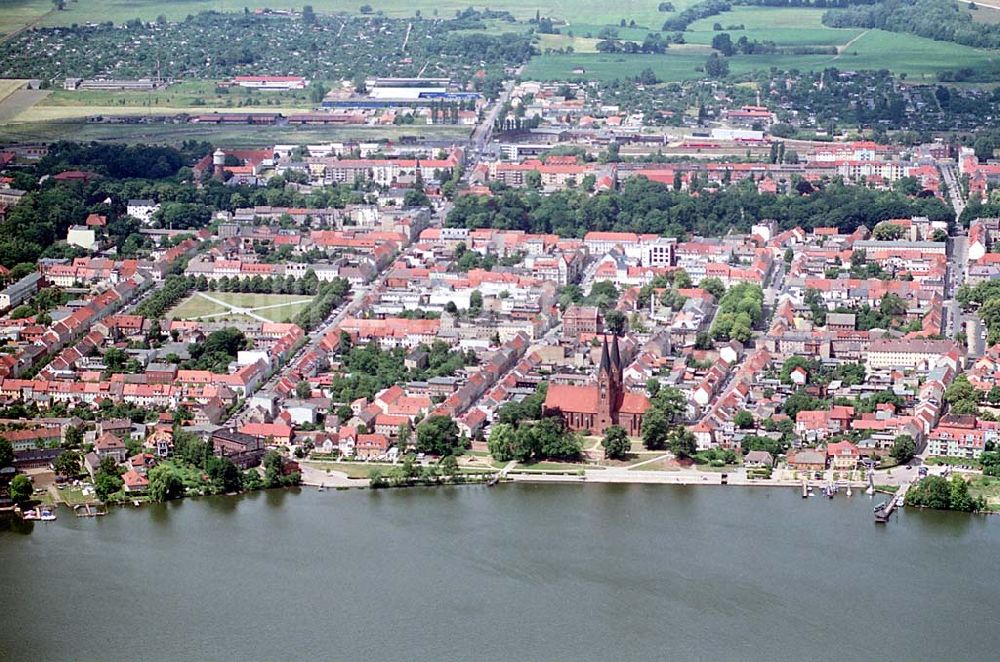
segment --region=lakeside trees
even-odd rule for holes
[[[949,480],[939,476],[929,476],[914,484],[906,494],[906,501],[908,505],[943,510],[954,510],[966,512],[971,512],[984,509],[986,504],[982,498],[973,497],[970,493],[968,485],[962,477],[955,475]]]
[[[30,478],[24,474],[17,474],[11,481],[9,487],[9,494],[12,501],[18,505],[23,505],[30,500],[33,492],[33,485]]]
[[[441,456],[451,455],[460,453],[464,448],[464,444],[459,436],[459,431],[455,421],[451,416],[433,415],[428,417],[417,426],[416,433],[416,451]]]

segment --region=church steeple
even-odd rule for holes
[[[602,351],[598,373],[599,377],[603,374],[610,374],[611,370],[611,360],[609,356],[609,349],[606,335],[603,339]]]
[[[621,358],[619,348],[618,335],[613,335],[613,343],[611,346],[611,366],[614,372],[620,375],[622,371]]]

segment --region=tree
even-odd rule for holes
[[[606,330],[616,336],[624,336],[627,329],[627,319],[621,311],[615,310],[609,310],[604,317],[604,322]]]
[[[733,422],[739,429],[748,429],[754,427],[754,417],[749,411],[741,410],[734,415]]]
[[[81,457],[79,452],[73,451],[66,451],[59,455],[56,459],[53,464],[55,471],[69,479],[78,476],[81,470]]]
[[[206,460],[205,465],[206,472],[211,480],[215,485],[216,489],[224,493],[235,493],[243,490],[243,477],[242,473],[239,469],[229,458],[223,457],[217,457],[213,455]]]
[[[735,48],[728,33],[719,33],[721,34],[714,35],[711,44],[712,48],[719,51],[724,56],[728,57],[734,54]]]
[[[653,406],[661,411],[666,415],[668,423],[672,423],[677,420],[683,417],[687,409],[687,402],[683,393],[678,389],[674,387],[665,387],[660,390],[652,401]]]
[[[722,282],[718,277],[709,277],[701,280],[699,287],[710,293],[716,300],[720,300],[726,291],[725,285]]]
[[[312,393],[312,388],[308,381],[304,380],[300,380],[296,385],[296,396],[301,399],[306,399],[310,397]]]
[[[649,450],[662,450],[666,447],[668,435],[670,431],[670,422],[663,410],[657,407],[651,407],[646,413],[643,418],[641,435],[644,446]]]
[[[446,455],[440,462],[440,468],[443,475],[453,480],[459,474],[459,469],[457,459],[452,455]]]
[[[434,415],[428,417],[417,426],[416,445],[416,451],[439,456],[447,456],[461,451],[457,425],[453,418],[443,415]]]
[[[908,462],[914,455],[916,448],[914,439],[910,435],[904,434],[896,437],[894,441],[893,446],[890,452],[891,456],[897,460],[900,464]]]
[[[149,494],[152,499],[160,502],[184,497],[185,491],[183,480],[174,467],[168,464],[160,464],[149,471]]]
[[[605,431],[605,435],[602,441],[602,445],[605,450],[605,454],[608,459],[619,460],[624,459],[628,455],[631,446],[627,435],[624,429],[617,425],[612,425]]]
[[[316,16],[312,6],[310,5],[304,5],[302,12],[302,19],[305,24],[310,25],[316,23]]]
[[[95,476],[95,494],[102,500],[106,500],[112,495],[118,492],[122,488],[123,482],[117,472],[112,473],[100,469]]]
[[[2,468],[13,465],[14,459],[14,452],[11,443],[6,439],[0,438],[0,468]]]
[[[646,383],[646,389],[647,393],[650,398],[655,398],[658,394],[661,389],[661,384],[658,379],[653,378],[649,378]]]
[[[705,67],[705,71],[708,76],[712,78],[721,78],[729,75],[729,65],[726,59],[720,56],[718,52],[713,52],[706,61]]]
[[[30,478],[24,474],[18,474],[12,480],[9,486],[9,490],[10,498],[18,505],[23,505],[31,498],[33,491],[33,485]]]
[[[473,290],[473,291],[470,295],[470,312],[473,312],[473,314],[478,314],[479,311],[481,311],[483,303],[483,298],[481,293],[477,290]]]
[[[517,439],[516,438],[516,428],[510,423],[496,423],[491,429],[489,438],[487,443],[490,454],[495,460],[503,462],[512,460],[515,456]]]
[[[667,443],[669,450],[677,457],[681,459],[691,457],[697,450],[697,442],[694,434],[684,427],[677,427],[672,430],[668,436]]]
[[[903,234],[903,229],[901,225],[890,223],[881,223],[876,226],[873,232],[873,236],[876,240],[885,241],[891,241],[900,239]]]

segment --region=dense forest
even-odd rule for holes
[[[751,224],[760,219],[776,219],[783,228],[836,226],[845,231],[852,231],[862,225],[870,227],[886,219],[926,216],[935,220],[954,221],[954,212],[937,198],[910,197],[899,191],[880,191],[833,182],[808,194],[777,195],[759,194],[753,182],[747,181],[715,193],[704,190],[697,197],[638,176],[626,181],[620,190],[592,196],[581,190],[567,190],[544,196],[536,192],[497,187],[493,197],[465,196],[457,198],[446,222],[451,227],[518,229],[529,232],[554,233],[569,237],[581,237],[588,231],[629,231],[679,237],[690,235],[718,236],[731,231],[748,231]]]
[[[908,33],[940,41],[949,41],[979,48],[1000,48],[1000,25],[975,22],[969,14],[960,10],[957,4],[950,0],[888,0],[872,5],[859,5],[826,11],[822,21],[827,26],[839,28],[853,27],[860,28],[875,28],[895,32]]]

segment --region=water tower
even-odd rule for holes
[[[213,177],[221,179],[223,176],[226,154],[221,149],[217,149],[213,154]]]

